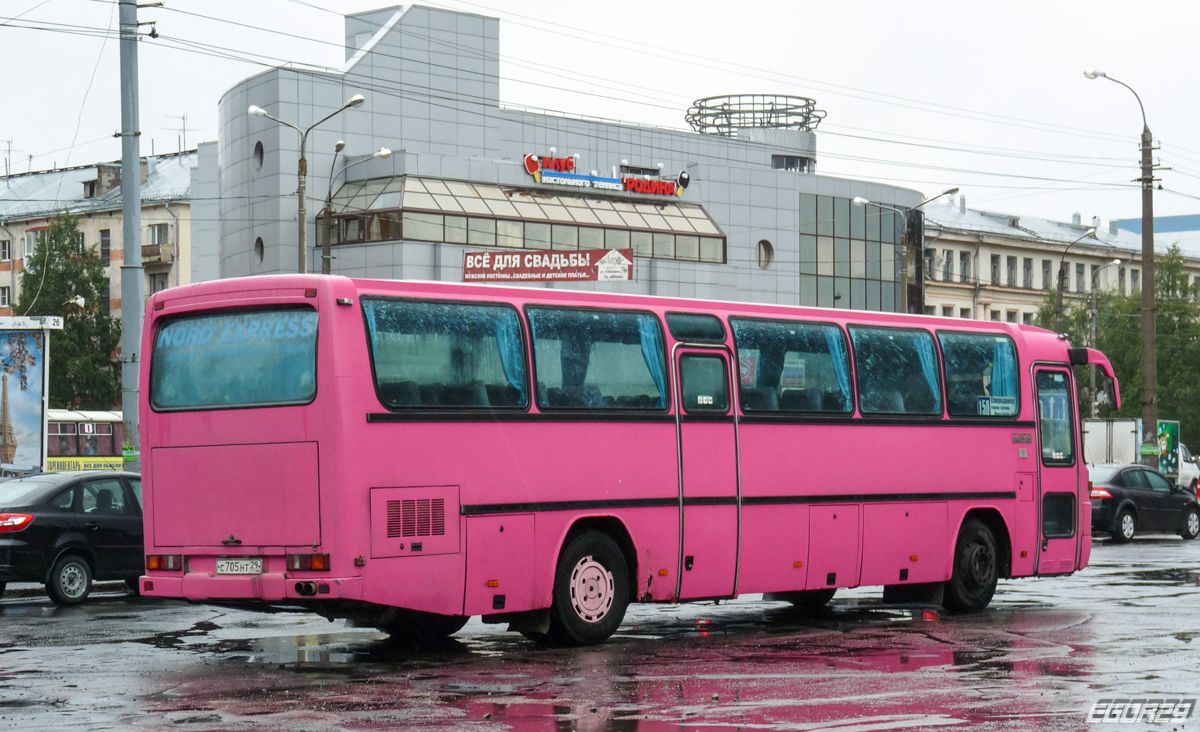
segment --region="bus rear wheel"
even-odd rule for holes
[[[997,586],[999,565],[996,540],[990,528],[979,519],[969,518],[962,524],[956,545],[952,577],[944,586],[943,606],[950,612],[961,613],[980,612],[989,605]]]
[[[561,553],[556,572],[553,605],[550,610],[549,630],[545,635],[537,634],[534,639],[551,645],[572,647],[598,644],[608,639],[620,626],[629,603],[629,571],[623,554],[616,542],[609,535],[596,531],[587,531],[573,538]]]
[[[413,612],[399,617],[394,621],[379,627],[379,630],[388,634],[392,640],[411,645],[418,645],[441,642],[463,628],[470,618],[463,616],[450,616]]]

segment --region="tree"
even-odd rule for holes
[[[1181,421],[1181,441],[1193,444],[1200,444],[1200,305],[1184,271],[1184,261],[1178,245],[1173,245],[1166,254],[1156,258],[1156,326],[1159,409],[1161,419]],[[1123,405],[1118,411],[1101,410],[1101,417],[1140,418],[1141,411],[1141,294],[1136,292],[1128,296],[1105,291],[1099,295],[1096,316],[1098,348],[1110,359],[1120,383]],[[1089,302],[1083,301],[1079,307],[1064,309],[1063,330],[1073,345],[1087,345],[1091,314]],[[1039,310],[1036,322],[1043,327],[1053,327],[1053,291]],[[1087,384],[1086,370],[1079,370],[1080,384]],[[1087,402],[1081,393],[1081,405]]]
[[[98,253],[84,246],[76,217],[65,213],[54,218],[44,240],[38,241],[33,251],[26,252],[25,265],[21,281],[21,296],[15,311],[21,316],[64,315],[64,329],[51,335],[49,404],[52,408],[111,409],[120,403],[119,361],[115,355],[121,336],[120,323],[102,309],[101,294],[107,289],[108,279]],[[84,297],[84,305],[78,308],[73,301],[78,296]]]

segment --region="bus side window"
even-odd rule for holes
[[[667,374],[663,334],[658,318],[648,313],[532,308],[528,310],[532,328],[539,408],[616,409],[664,409],[667,405]]]
[[[364,298],[362,302],[368,325],[377,391],[381,402],[388,407],[519,408],[528,406],[527,370],[523,335],[517,311],[506,305],[417,302]]]
[[[1015,417],[1020,409],[1017,349],[1010,337],[1002,335],[961,333],[939,333],[944,357],[948,410],[951,417]]]
[[[850,330],[854,348],[861,411],[865,414],[906,414],[939,415],[943,412],[938,357],[932,334],[926,331],[851,325]]]
[[[793,322],[746,320],[738,318],[731,321],[737,348],[741,405],[744,412],[780,411],[848,414],[854,410],[847,345],[843,331],[837,325]]]
[[[75,423],[57,422],[49,422],[48,427],[47,455],[52,457],[78,456],[76,438],[76,427]]]

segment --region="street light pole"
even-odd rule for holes
[[[1094,270],[1091,276],[1089,344],[1092,349],[1098,348],[1097,318],[1098,314],[1098,274],[1109,266],[1119,266],[1123,261],[1119,259],[1114,259],[1113,261]],[[1089,364],[1089,411],[1091,419],[1096,417],[1096,364]]]
[[[1084,234],[1067,245],[1060,259],[1060,266],[1058,272],[1058,282],[1056,298],[1054,329],[1056,333],[1062,333],[1063,292],[1066,278],[1065,265],[1065,257],[1072,246],[1085,238],[1089,236],[1094,236],[1096,232],[1095,228],[1089,228]]]
[[[907,253],[917,248],[914,246],[910,247],[907,241],[909,214],[930,202],[947,195],[954,195],[959,191],[959,187],[954,187],[926,199],[909,209],[903,210],[889,205],[876,203],[862,197],[854,197],[852,201],[853,205],[860,207],[868,205],[892,211],[900,216],[904,224],[900,243]],[[914,256],[914,281],[920,289],[920,298],[915,308],[921,310],[916,314],[923,314],[924,298],[924,291],[923,252],[917,252]],[[907,289],[908,270],[906,266],[901,268],[901,283],[906,303],[909,299]]]
[[[1105,78],[1128,89],[1138,102],[1143,119],[1143,129],[1141,135],[1141,176],[1139,180],[1142,187],[1142,269],[1143,275],[1141,317],[1142,333],[1142,356],[1141,360],[1142,394],[1143,446],[1147,453],[1142,456],[1143,464],[1158,468],[1157,432],[1158,418],[1158,401],[1156,347],[1156,310],[1153,199],[1153,140],[1140,96],[1127,84],[1109,76],[1103,71],[1088,69],[1083,73],[1087,79]],[[1149,454],[1149,446],[1154,446],[1153,454]]]
[[[302,130],[297,126],[270,115],[263,109],[254,105],[250,106],[247,111],[250,116],[261,116],[295,130],[300,136],[300,145],[297,176],[298,174],[298,273],[303,274],[307,270],[306,243],[306,191],[307,171],[306,148],[307,136],[316,127],[347,109],[361,106],[366,98],[359,94],[350,98],[344,105],[307,128]]]
[[[326,234],[322,243],[322,274],[331,274],[331,265],[332,259],[331,244],[334,227],[332,208],[333,182],[336,176],[335,171],[337,156],[345,149],[345,143],[339,140],[335,146],[335,152],[328,184],[324,210],[324,218],[326,230]],[[350,167],[377,158],[389,158],[393,151],[383,146],[377,151],[368,157],[346,164],[336,172],[341,173]]]

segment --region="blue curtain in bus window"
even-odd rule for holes
[[[504,373],[510,385],[519,391],[523,402],[525,397],[524,353],[520,330],[514,313],[511,317],[498,317],[496,324],[497,344]]]
[[[1017,393],[1017,371],[1012,343],[1006,339],[997,339],[994,348],[994,357],[992,375],[992,395],[1000,397],[1015,397]]]
[[[938,368],[936,356],[934,350],[932,337],[923,333],[914,338],[914,342],[920,362],[923,375],[929,387],[931,394],[936,395],[940,393]]]
[[[649,315],[638,315],[638,326],[642,351],[651,375],[660,393],[659,408],[666,406],[666,372],[664,358],[664,345],[657,319]]]
[[[851,393],[848,362],[846,350],[840,329],[831,326],[825,330],[825,336],[834,370],[835,377],[839,387],[848,401]]]

